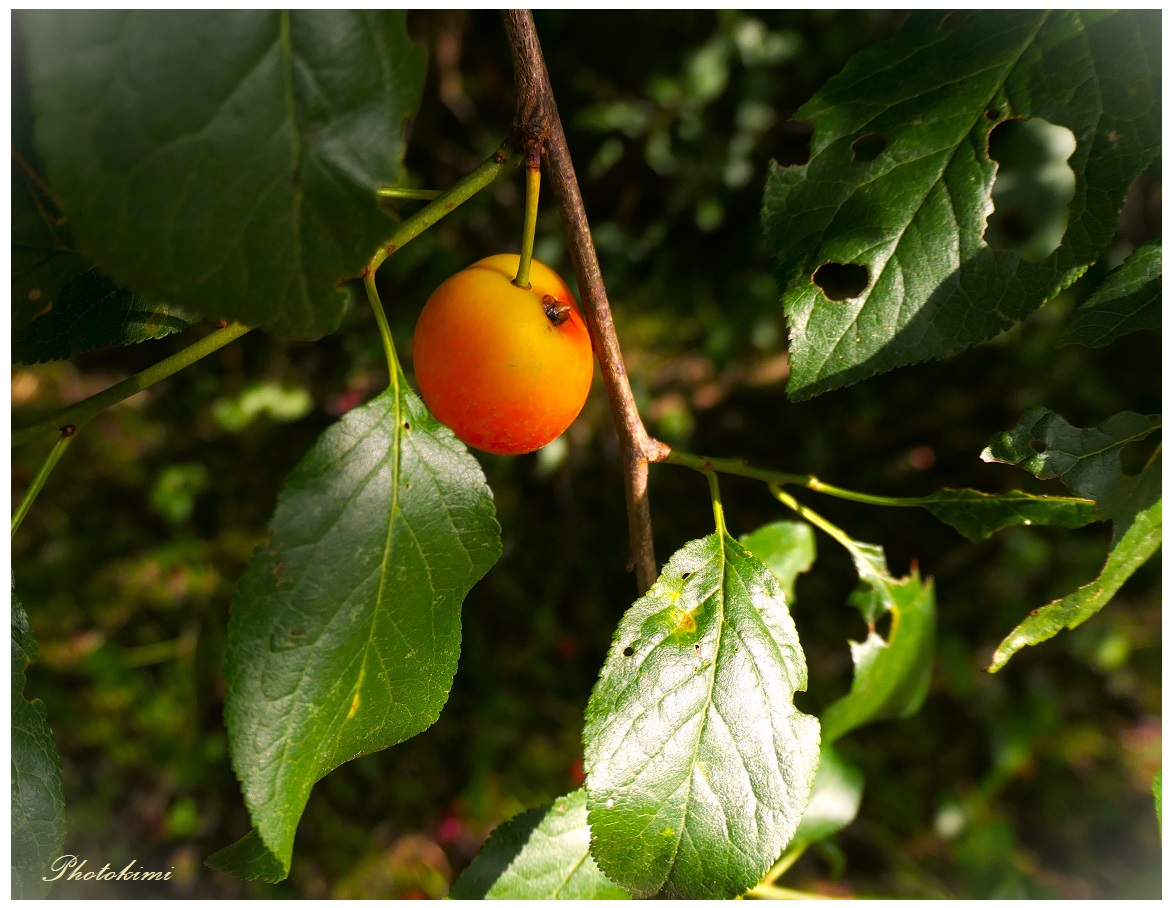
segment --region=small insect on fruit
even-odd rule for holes
[[[562,433],[581,411],[591,383],[593,363],[590,339],[583,317],[565,282],[551,268],[533,259],[528,290],[513,284],[520,256],[508,254],[485,257],[442,283],[427,301],[416,325],[413,348],[414,369],[422,396],[433,415],[468,445],[489,453],[514,455],[538,450]]]

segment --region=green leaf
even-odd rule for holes
[[[194,319],[176,307],[153,303],[109,281],[75,250],[71,231],[52,192],[38,172],[39,161],[32,143],[32,115],[28,108],[28,88],[25,77],[23,43],[16,34],[14,44],[12,187],[12,319],[13,361],[27,364],[66,358],[78,353],[107,346],[122,346],[169,334],[187,327]]]
[[[887,718],[908,717],[919,709],[927,694],[931,677],[935,635],[936,609],[932,579],[922,581],[916,568],[905,578],[896,581],[883,566],[883,552],[879,547],[852,541],[864,551],[856,560],[861,583],[848,600],[861,611],[868,625],[868,634],[863,642],[849,642],[855,667],[851,692],[830,705],[821,717],[824,742],[830,745],[850,731],[867,723]],[[892,616],[887,640],[875,631],[876,625],[884,614]],[[880,552],[882,569],[876,567],[876,552]]]
[[[460,644],[460,608],[465,595],[499,557],[501,548],[491,493],[476,461],[448,430],[436,422],[398,374],[395,386],[331,427],[292,472],[280,496],[267,543],[259,547],[238,586],[229,621],[225,674],[228,692],[225,707],[233,764],[240,779],[257,837],[219,853],[213,865],[243,875],[282,879],[288,872],[295,830],[314,783],[341,763],[396,744],[431,726],[445,704],[456,668]]]
[[[116,285],[96,270],[89,269],[72,278],[55,292],[51,288],[37,297],[46,303],[40,314],[13,335],[14,362],[29,364],[67,358],[75,354],[104,347],[123,346],[161,337],[183,330],[197,319],[177,307],[157,304]]]
[[[1019,491],[991,494],[971,489],[943,489],[918,501],[919,505],[955,529],[971,542],[979,542],[1010,526],[1029,525],[1044,525],[1068,528],[1078,528],[1100,519],[1093,501],[1082,498],[1039,496]]]
[[[689,542],[672,557],[651,590],[624,614],[587,709],[584,736],[592,854],[605,873],[637,897],[732,898],[754,886],[772,865],[796,830],[808,799],[818,763],[819,723],[795,709],[792,696],[806,687],[807,673],[803,653],[778,580],[762,562],[724,533]]]
[[[1161,330],[1161,241],[1138,247],[1122,264],[1111,273],[1082,306],[1074,312],[1060,343],[1104,346],[1122,336],[1138,330]]]
[[[53,189],[61,198],[82,250],[116,282],[206,315],[267,326],[288,334],[311,336],[335,330],[345,310],[347,294],[337,283],[356,276],[390,229],[374,198],[376,187],[399,181],[403,123],[418,106],[424,75],[423,52],[406,37],[404,10],[297,10],[103,11],[23,11],[38,141]]]
[[[1077,278],[1108,246],[1129,184],[1155,158],[1160,146],[1160,17],[1157,11],[1025,10],[968,10],[957,28],[942,28],[943,12],[915,12],[897,39],[864,50],[794,115],[814,125],[809,162],[799,167],[771,168],[762,210],[770,249],[779,256],[778,277],[791,330],[789,395],[800,400],[897,367],[952,353],[1005,331]],[[1072,132],[1076,147],[1067,163],[1076,180],[1061,246],[1039,261],[990,248],[984,238],[997,166],[988,156],[987,140],[996,124],[1012,119],[1040,118]],[[825,262],[867,269],[863,289],[849,288],[841,301],[829,299],[812,278]]]
[[[517,899],[540,900],[569,899],[630,899],[628,893],[605,876],[591,858],[586,791],[580,789],[557,800],[551,806],[532,809],[513,818],[495,830],[472,863],[453,884],[449,897],[455,899]]]
[[[1120,412],[1093,428],[1075,428],[1055,412],[1038,407],[1026,412],[1013,429],[993,436],[981,459],[1018,465],[1041,479],[1058,478],[1077,494],[1094,500],[1101,518],[1114,521],[1107,562],[1096,580],[1033,612],[999,644],[987,671],[996,672],[1021,648],[1048,640],[1064,628],[1074,628],[1101,610],[1123,584],[1161,545],[1161,456],[1156,453],[1142,473],[1127,477],[1122,470],[1122,452],[1127,445],[1144,441],[1161,427],[1161,417]]]
[[[857,767],[843,759],[829,742],[821,746],[819,767],[809,803],[798,828],[788,847],[789,852],[829,837],[853,822],[859,810],[864,784],[863,774]]]
[[[52,886],[43,879],[62,852],[65,837],[65,823],[61,765],[43,701],[24,699],[25,670],[36,658],[36,644],[23,606],[13,591],[11,604],[12,658],[11,682],[12,712],[11,742],[12,800],[11,855],[13,899],[43,898]]]
[[[787,600],[793,599],[795,581],[798,575],[809,571],[816,558],[816,550],[814,534],[810,524],[800,521],[778,521],[761,527],[753,532],[742,536],[739,542],[770,569],[778,581]]]
[[[1046,408],[1036,407],[1026,412],[1012,430],[994,435],[980,456],[984,461],[1006,463],[1019,466],[1041,479],[1060,478],[1076,495],[1096,501],[1101,517],[1115,517],[1115,509],[1135,481],[1123,475],[1121,464],[1122,450],[1129,444],[1142,441],[1161,427],[1161,417],[1125,412],[1117,413],[1094,428],[1075,428],[1062,417]]]
[[[1054,636],[1061,630],[1075,628],[1101,610],[1130,576],[1156,552],[1161,543],[1161,465],[1159,456],[1136,480],[1125,493],[1114,492],[1124,497],[1117,499],[1113,533],[1106,562],[1098,578],[1061,599],[1035,610],[1002,641],[993,656],[988,671],[995,672],[1004,666],[1014,653],[1026,646],[1034,646]]]

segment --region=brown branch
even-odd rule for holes
[[[647,490],[648,463],[662,460],[670,451],[666,445],[649,436],[638,413],[625,368],[583,202],[532,17],[528,10],[507,10],[502,13],[511,48],[518,97],[512,135],[522,151],[529,152],[536,147],[544,150],[547,169],[562,221],[596,357],[599,362],[623,456],[630,543],[629,548],[629,569],[634,569],[640,594],[650,587],[658,575]]]

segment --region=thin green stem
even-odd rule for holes
[[[49,431],[57,430],[67,425],[79,427],[101,412],[191,365],[249,332],[252,328],[237,323],[218,330],[160,362],[97,394],[26,426],[13,430],[12,446],[21,444]]]
[[[399,371],[399,365],[390,328],[377,290],[374,271],[369,268],[364,277],[364,285],[368,299],[376,320],[388,365],[390,381],[395,385]]]
[[[747,896],[754,898],[772,900],[837,900],[837,897],[825,895],[808,891],[797,890],[768,884],[760,884],[747,892]]]
[[[11,538],[15,536],[16,532],[31,508],[34,501],[45,484],[57,463],[70,445],[76,435],[76,429],[72,424],[62,427],[60,436],[50,451],[20,502],[12,518],[11,527]]]
[[[526,168],[526,196],[522,243],[517,274],[513,283],[521,289],[529,289],[530,285],[529,277],[536,233],[536,226],[541,178],[541,171],[536,161],[532,166]]]
[[[717,476],[715,472],[710,471],[705,474],[709,484],[711,499],[715,520],[716,530],[719,535],[724,537],[727,533]]]
[[[673,449],[662,462],[679,465],[703,472],[714,471],[763,481],[769,484],[798,486],[829,496],[860,503],[889,507],[920,507],[938,502],[934,496],[906,498],[874,495],[842,488],[824,482],[813,475],[805,475],[764,469],[751,466],[740,460],[728,458],[705,457]]]
[[[767,874],[762,881],[762,885],[772,885],[803,856],[808,847],[806,843],[794,849],[787,851],[775,864]]]
[[[429,201],[436,199],[443,194],[442,190],[417,189],[397,187],[381,187],[376,190],[377,198],[392,199],[420,200]]]
[[[858,549],[855,541],[840,529],[825,518],[799,502],[776,485],[772,485],[769,490],[779,501],[811,523],[821,529],[854,554]]]
[[[366,268],[372,276],[390,255],[433,225],[458,206],[489,185],[507,169],[520,163],[521,157],[508,143],[502,145],[493,155],[426,206],[404,220],[384,245],[374,253]]]

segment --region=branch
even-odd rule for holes
[[[634,569],[640,594],[653,585],[658,573],[653,544],[650,509],[647,494],[648,464],[665,458],[669,447],[649,436],[638,413],[625,368],[583,202],[532,17],[528,10],[507,10],[502,13],[511,49],[518,95],[512,137],[524,155],[544,149],[547,169],[564,227],[571,259],[594,349],[600,367],[620,443],[623,460],[630,541],[628,569]]]

